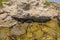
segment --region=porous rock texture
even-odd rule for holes
[[[17,23],[16,21],[11,18],[11,16],[13,16],[20,17],[18,18],[29,16],[27,15],[39,17],[40,16],[48,16],[53,17],[58,15],[59,11],[57,10],[52,6],[46,7],[46,5],[44,5],[44,4],[46,0],[23,0],[25,1],[21,0],[9,0],[9,2],[3,2],[3,7],[0,11],[1,11],[0,14],[0,26],[4,26],[8,27],[9,25],[9,27]]]
[[[3,7],[4,8],[0,9],[0,40],[60,40],[60,30],[59,32],[60,28],[60,23],[59,25],[60,19],[58,18],[60,11],[59,13],[60,8],[59,10],[60,6],[59,5],[57,6],[58,5],[54,3],[48,6],[44,5],[44,3],[48,0],[10,0],[7,2],[1,2],[3,3]],[[44,16],[43,20],[45,17],[49,17],[53,20],[48,21],[50,22],[42,23],[36,22],[28,23],[24,22],[24,23],[19,22],[12,18],[12,16],[19,18],[24,18],[32,16],[37,17],[39,17]],[[52,18],[57,18],[57,20],[55,19]]]

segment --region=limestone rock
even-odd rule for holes
[[[53,17],[58,15],[59,11],[52,7],[54,6],[52,5],[48,7],[45,7],[47,6],[43,4],[47,1],[45,0],[23,0],[25,1],[21,0],[10,0],[7,2],[3,2],[3,7],[1,11],[0,12],[0,25],[4,25],[3,24],[7,26],[11,26],[17,23],[17,21],[16,21],[12,18],[11,17],[11,16],[15,16],[19,18],[23,18],[29,16],[29,15],[32,16],[38,17],[42,16],[46,16]],[[5,20],[2,20],[3,19]]]

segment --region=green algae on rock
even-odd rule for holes
[[[46,1],[44,4],[44,5],[49,6],[53,3],[51,2]]]
[[[2,0],[0,0],[0,8],[2,8]]]
[[[3,6],[3,3],[1,2],[8,2],[10,0],[0,0],[0,8],[4,7]]]
[[[2,0],[2,2],[8,2],[10,0]]]
[[[20,33],[16,30],[17,32],[16,34],[11,34],[11,32],[15,31],[15,30],[11,31],[13,28],[10,29],[9,28],[0,28],[0,32],[2,36],[0,36],[0,39],[2,39],[2,40],[12,40],[13,39],[13,40],[35,40],[36,39],[36,40],[56,40],[56,37],[59,40],[60,37],[60,31],[59,30],[60,30],[60,26],[58,25],[58,22],[56,20],[52,20],[46,23],[38,23],[38,22],[33,22],[33,23],[20,23],[20,24],[18,23],[15,27],[19,28],[20,31],[21,31],[21,29],[24,29],[26,31],[25,33],[18,35],[17,34]],[[1,38],[1,37],[5,35],[6,37]],[[28,25],[27,24],[28,24]],[[16,28],[15,29],[16,29]]]

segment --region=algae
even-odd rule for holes
[[[49,6],[53,3],[51,2],[46,1],[44,4],[44,5]]]
[[[23,23],[17,24],[16,28],[17,27],[19,27],[21,29],[25,29],[26,32],[24,34],[20,35],[11,35],[10,33],[11,29],[7,28],[0,28],[0,39],[3,40],[60,40],[60,30],[59,32],[60,28],[60,27],[57,21],[56,20],[52,20],[46,23],[40,23],[36,22],[30,23],[25,23],[27,24]]]
[[[10,0],[0,0],[0,10],[3,6],[2,2],[8,2]]]

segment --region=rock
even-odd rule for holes
[[[56,16],[53,18],[57,19],[59,26],[60,24],[60,16]]]
[[[7,13],[3,13],[5,14],[1,14],[0,17],[1,20],[6,18],[4,17],[7,17]]]
[[[0,27],[11,27],[11,26],[16,24],[18,22],[14,20],[9,16],[7,17],[3,20],[1,20],[0,25]]]
[[[19,18],[12,16],[12,18],[19,22],[23,22],[21,23],[25,22],[29,23],[33,22],[37,22],[44,23],[50,21],[51,19],[52,18],[43,16],[39,17],[31,17],[31,16],[23,18]]]
[[[52,20],[51,19],[50,17],[41,16],[41,17],[35,19],[34,21],[40,22],[41,23],[45,23]]]
[[[25,11],[30,9],[30,4],[24,3],[23,6],[23,10],[25,10]]]
[[[0,9],[0,14],[4,13],[3,10],[4,9]]]
[[[18,29],[20,28],[15,26],[11,29],[11,35],[22,35],[27,31],[23,29]]]
[[[17,22],[10,17],[17,14],[17,9],[16,8],[17,8],[16,5],[13,6],[12,4],[9,3],[12,2],[12,1],[7,2],[7,3],[5,2],[5,3],[3,2],[3,7],[2,10],[3,10],[3,12],[1,12],[0,16],[1,18],[0,18],[0,27],[11,27],[12,25],[15,25]],[[10,4],[10,6],[8,6]],[[15,3],[14,3],[15,4]],[[8,4],[8,5],[7,4]]]
[[[60,28],[60,27],[57,22],[53,17],[56,16],[58,16],[60,12],[60,10],[58,10],[60,6],[58,7],[55,5],[49,5],[48,7],[45,5],[43,4],[47,1],[45,0],[10,0],[7,2],[3,2],[3,7],[0,11],[0,40],[60,40],[60,39],[57,38],[60,38],[60,30],[59,32]],[[59,23],[60,21],[60,17],[56,17],[58,21]],[[32,24],[31,22],[32,20]],[[52,18],[54,19],[51,19]]]
[[[12,24],[13,22],[13,25],[17,23],[17,21],[10,17],[13,16],[14,16],[18,18],[22,18],[26,17],[30,15],[31,16],[37,17],[44,16],[49,17],[53,17],[58,15],[59,11],[55,9],[53,9],[53,5],[52,5],[49,7],[44,7],[47,6],[43,4],[47,1],[45,0],[24,0],[26,1],[20,0],[12,0],[14,1],[10,0],[8,1],[10,2],[3,2],[3,7],[1,11],[0,12],[0,18],[1,16],[0,21],[0,25],[4,25],[2,24],[7,25],[8,23],[8,26],[12,26]],[[38,6],[35,5],[38,3]],[[42,20],[40,19],[39,19],[40,21]],[[11,21],[12,23],[10,23]],[[54,6],[54,8],[55,8],[55,7]],[[2,19],[3,19],[3,20],[2,21]],[[43,18],[43,20],[44,20],[44,19]]]

